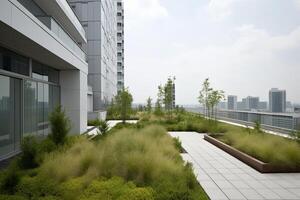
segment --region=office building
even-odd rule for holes
[[[285,112],[286,112],[286,91],[284,90],[280,90],[277,88],[272,88],[269,92],[269,108],[270,112],[280,113]]]
[[[105,112],[107,106],[112,99],[117,93],[117,19],[117,10],[115,0],[103,0],[99,1],[91,0],[67,0],[78,17],[87,34],[87,45],[83,46],[87,50],[88,60],[88,74],[89,96],[90,97],[88,102],[93,105],[88,105],[89,111],[89,118],[101,118],[102,113]]]
[[[267,111],[268,109],[268,102],[264,101],[260,101],[259,104],[258,109],[261,110]]]
[[[71,133],[80,133],[86,131],[87,121],[87,82],[88,66],[85,53],[83,50],[87,43],[86,34],[84,29],[70,7],[66,0],[0,0],[0,123],[0,159],[4,159],[17,153],[20,151],[20,142],[22,137],[30,135],[42,136],[46,136],[50,130],[48,117],[50,112],[58,105],[62,105],[71,123],[72,128]]]
[[[257,110],[259,107],[259,97],[254,97],[248,96],[247,98],[243,99],[243,101],[245,104],[245,109],[248,110]]]
[[[227,109],[230,110],[237,110],[237,96],[229,95],[227,98],[227,104],[228,102]]]
[[[118,91],[120,91],[124,89],[124,13],[123,0],[115,0],[116,5],[117,9],[117,87]]]
[[[245,103],[242,101],[238,101],[237,104],[237,110],[245,110]]]

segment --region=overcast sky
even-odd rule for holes
[[[130,90],[134,97],[134,102],[144,103],[149,95],[156,100],[157,87],[160,83],[164,83],[169,76],[176,76],[176,104],[196,104],[200,88],[204,79],[209,77],[214,88],[224,90],[226,95],[231,94],[237,95],[239,100],[246,96],[258,96],[263,100],[267,100],[269,88],[276,87],[287,90],[287,99],[296,102],[300,102],[300,0],[125,0],[125,84]]]

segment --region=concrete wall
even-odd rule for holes
[[[93,94],[93,107],[94,111],[105,110],[106,106],[117,92],[117,45],[116,38],[117,34],[116,19],[116,6],[113,0],[92,1],[88,0],[68,0],[73,9],[78,16],[86,31],[87,38],[88,42],[86,47],[88,56],[89,69],[88,78],[88,85],[92,86]]]
[[[65,71],[60,71],[61,97],[61,104],[65,110],[67,115],[71,121],[72,128],[71,133],[76,134],[81,133],[86,131],[87,121],[87,95],[88,91],[87,84],[87,74],[78,70],[69,70]]]

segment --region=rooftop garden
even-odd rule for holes
[[[180,142],[170,137],[167,133],[166,129],[158,125],[147,125],[137,128],[121,123],[109,131],[103,127],[105,133],[90,141],[85,135],[73,137],[66,135],[70,129],[68,120],[61,108],[57,108],[50,116],[52,132],[46,139],[40,140],[32,136],[24,138],[22,142],[22,153],[11,163],[9,167],[0,173],[0,199],[25,199],[43,199],[47,200],[78,199],[88,200],[95,199],[128,200],[196,200],[209,199],[197,181],[190,164],[183,161],[180,155]],[[105,127],[105,122],[101,122],[98,126]]]

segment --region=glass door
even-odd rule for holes
[[[19,150],[20,149],[21,129],[21,80],[0,75],[0,159],[5,157]]]

